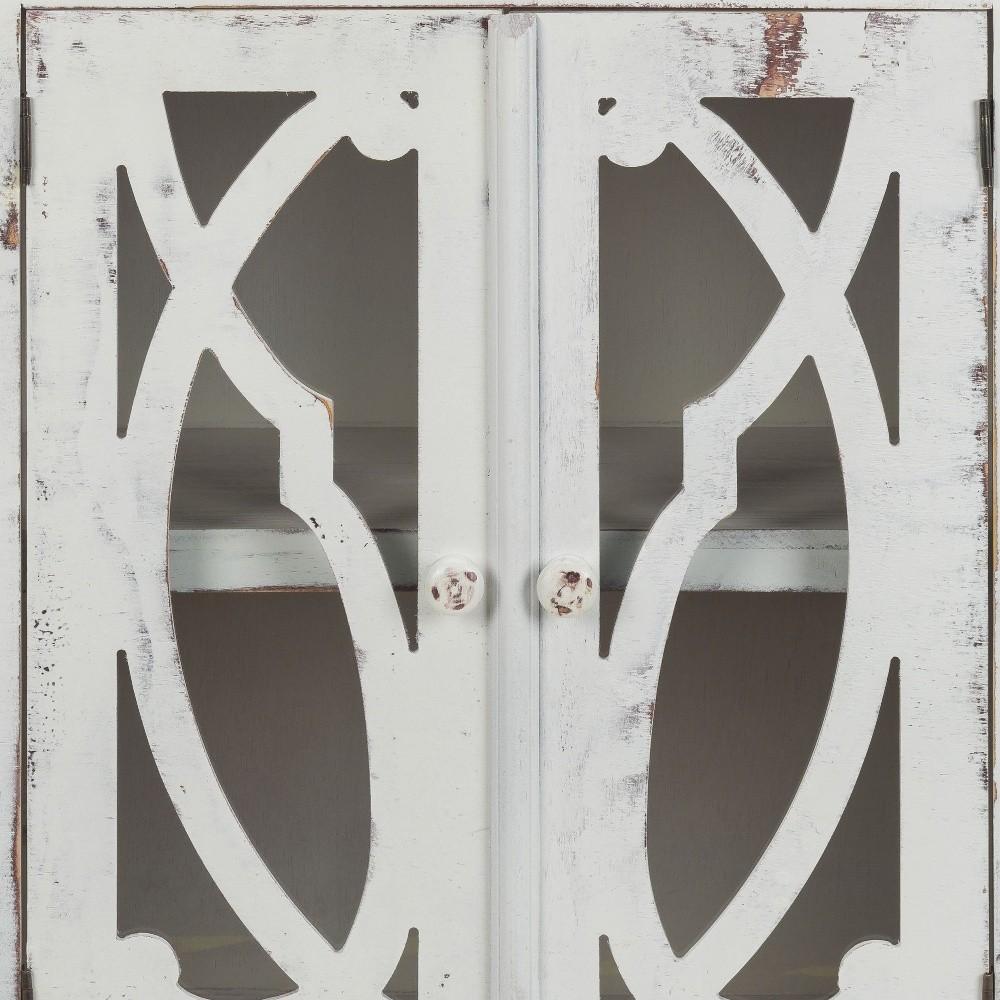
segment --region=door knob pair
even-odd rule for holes
[[[549,561],[539,574],[536,586],[537,597],[542,607],[548,612],[559,617],[583,614],[592,606],[597,595],[595,574],[586,561],[575,556],[559,556]],[[433,607],[442,612],[450,614],[470,611],[481,602],[485,589],[485,575],[472,561],[460,556],[449,556],[435,562],[428,572],[425,586]]]

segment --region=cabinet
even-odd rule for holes
[[[25,859],[22,914],[26,962],[37,998],[469,997],[526,1000],[980,997],[991,968],[991,199],[981,103],[990,94],[990,22],[986,9],[932,11],[157,9],[36,9],[24,12],[24,189]]]

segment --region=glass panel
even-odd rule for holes
[[[851,98],[798,98],[779,101],[738,98],[707,98],[700,103],[728,123],[773,175],[812,231],[818,230],[832,193],[842,158],[853,107]]]
[[[898,944],[900,931],[900,872],[898,860],[900,837],[900,796],[899,661],[894,659],[873,737],[862,770],[837,830],[809,880],[772,935],[721,995],[732,1000],[750,1000],[769,995],[821,1000],[837,995],[840,958],[859,942],[879,939]]]
[[[890,440],[894,445],[899,442],[899,199],[900,178],[898,173],[892,173],[889,179],[885,194],[865,249],[845,294],[868,353],[875,374],[886,415]]]
[[[179,983],[186,991],[211,1000],[263,1000],[292,992],[297,988],[256,942],[220,892],[188,838],[164,788],[148,744],[135,699],[125,654],[120,652],[118,681],[118,934],[123,937],[135,933],[150,933],[168,940],[180,963]]]
[[[606,935],[602,935],[599,940],[600,1000],[636,1000],[626,986],[611,949],[609,940]]]
[[[288,117],[315,97],[315,93],[237,92],[166,92],[162,97],[181,175],[199,222],[205,226],[235,179]]]
[[[659,158],[644,167],[624,168],[603,157],[600,164],[600,344],[601,522],[604,527],[648,528],[656,514],[681,486],[680,425],[684,407],[717,387],[746,354],[781,302],[783,293],[767,263],[746,234],[735,215],[677,147],[668,145]],[[650,464],[631,448],[650,448],[664,458]]]
[[[304,914],[338,948],[345,942],[366,881],[370,830],[368,761],[364,714],[353,645],[337,592],[294,593],[174,594],[173,603],[180,652],[195,715],[214,767],[240,821],[272,873]],[[127,671],[121,674],[119,723],[119,932],[148,930],[166,937],[179,953],[184,987],[210,999],[264,997],[287,991],[289,982],[247,933],[219,893],[188,842],[158,779],[133,702]],[[408,982],[405,966],[395,979]]]
[[[388,1000],[415,1000],[418,996],[418,979],[419,933],[414,927],[409,933],[402,955],[396,969],[383,991]]]

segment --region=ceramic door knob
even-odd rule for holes
[[[425,588],[433,606],[443,613],[451,614],[468,612],[477,606],[483,598],[485,587],[485,579],[481,570],[467,558],[460,556],[451,556],[440,559],[432,565],[427,575]]]
[[[585,613],[592,605],[597,595],[595,574],[587,562],[581,558],[572,556],[560,556],[550,561],[542,570],[537,580],[537,594],[542,607],[550,613],[562,617]]]

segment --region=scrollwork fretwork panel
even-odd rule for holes
[[[770,320],[728,377],[682,410],[682,480],[639,546],[615,617],[544,618],[541,661],[542,993],[597,999],[600,956],[635,998],[719,996],[753,958],[794,903],[832,840],[865,760],[894,665],[899,668],[900,738],[899,942],[864,941],[846,955],[838,973],[841,997],[939,996],[987,960],[986,603],[985,371],[987,202],[977,168],[975,106],[987,87],[985,21],[978,14],[726,13],[541,16],[539,22],[541,319],[542,557],[569,552],[598,568],[600,545],[604,390],[601,231],[602,159],[630,169],[653,163],[671,146],[729,208],[780,285],[781,298]],[[819,375],[839,453],[850,545],[845,617],[836,671],[808,763],[784,814],[749,874],[693,944],[676,953],[665,936],[662,909],[684,904],[675,886],[651,886],[650,759],[658,686],[675,669],[667,642],[689,566],[706,535],[735,513],[742,498],[737,459],[743,436],[805,369]],[[844,150],[825,212],[809,226],[764,159],[720,113],[720,99],[785,100],[833,98],[853,102]],[[896,173],[899,185],[899,442],[846,294]],[[963,929],[943,960],[939,921],[926,918],[940,904]],[[662,338],[685,336],[682,322],[659,331]],[[711,287],[728,279],[706,261]],[[734,672],[763,667],[748,657]],[[663,809],[685,809],[689,803],[674,798]],[[599,627],[610,650],[601,656]]]
[[[27,193],[29,953],[39,1000],[165,1000],[185,996],[182,956],[156,927],[120,932],[121,713],[127,709],[170,817],[245,935],[303,999],[378,1000],[403,956],[417,954],[418,996],[486,1000],[511,941],[537,963],[543,1000],[603,1000],[608,966],[635,1000],[718,997],[772,938],[818,871],[873,756],[895,767],[890,823],[898,821],[898,942],[859,934],[835,971],[840,995],[861,1000],[938,1000],[987,962],[987,199],[979,174],[975,104],[987,91],[987,22],[980,13],[736,12],[496,15],[491,28],[481,12],[294,11],[29,11],[26,84],[34,104],[34,180]],[[210,617],[193,580],[235,580],[255,572],[256,590],[312,588],[311,613],[335,590],[338,620],[304,649],[312,659],[334,631],[353,652],[353,751],[364,750],[365,857],[351,924],[336,945],[270,864],[213,754],[190,675],[182,621]],[[694,644],[682,590],[798,592],[794,642],[808,667],[811,630],[835,637],[827,693],[810,707],[814,738],[779,815],[742,881],[694,939],[676,948],[662,916],[681,893],[652,861],[651,777],[662,732],[678,634]],[[641,451],[646,482],[676,482],[641,529],[603,523],[613,438],[611,360],[604,349],[607,176],[625,205],[637,173],[680,171],[767,287],[744,311],[760,328],[725,376],[679,405],[663,451]],[[308,214],[307,181],[375,164],[398,168],[364,190],[373,214],[401,219],[414,259],[369,282],[357,233],[343,236],[361,298],[397,282],[411,293],[415,355],[392,355],[378,303],[329,310],[330,340],[355,334],[368,374],[337,370],[345,393],[325,392],[239,296],[249,263],[294,213]],[[268,532],[230,531],[227,572],[204,573],[196,531],[173,532],[187,426],[205,402],[191,389],[206,370],[267,434],[275,500]],[[753,433],[804,379],[821,397],[822,426],[808,428],[836,456],[836,511],[813,533],[821,586],[781,578],[796,558],[794,531],[729,531],[747,496],[742,464]],[[804,210],[780,169],[736,128],[732,101],[792,105],[800,99],[835,99],[844,148],[823,200]],[[268,97],[274,120],[257,137],[217,153],[242,162],[229,184],[195,197],[185,163],[184,110],[242,93]],[[121,206],[143,227],[154,319],[132,376],[121,378]],[[864,293],[898,322],[882,356],[871,351],[856,294],[875,235],[895,254],[892,282]],[[378,436],[396,449],[374,506],[345,472]],[[416,426],[352,426],[344,411],[380,391]],[[630,359],[655,402],[680,376],[645,355]],[[736,602],[717,630],[744,630],[760,648],[778,649]],[[758,697],[751,655],[721,682]],[[639,250],[625,246],[623,273],[651,273]],[[261,658],[246,624],[232,660]],[[368,379],[412,379],[405,401]],[[524,422],[508,421],[507,386],[522,394]],[[294,549],[294,579],[267,576]],[[523,349],[513,362],[502,341],[517,327]],[[718,265],[703,293],[712,297],[730,276]],[[678,316],[676,285],[657,307]],[[394,507],[391,481],[411,492]],[[532,495],[497,486],[504,474]],[[748,549],[763,557],[741,577]],[[709,710],[701,732],[724,724]]]
[[[345,139],[371,160],[393,160],[416,152],[419,330],[417,368],[419,473],[418,572],[453,551],[485,563],[486,227],[486,26],[480,15],[305,12],[147,12],[33,15],[30,27],[40,177],[30,197],[35,236],[31,251],[36,495],[34,595],[53,627],[34,636],[31,705],[34,904],[33,953],[38,993],[47,996],[180,996],[178,961],[166,941],[147,933],[116,937],[116,662],[127,666],[139,716],[159,777],[197,856],[245,929],[304,997],[381,997],[408,940],[419,940],[419,976],[442,995],[475,996],[489,976],[488,686],[484,613],[470,614],[460,628],[420,603],[416,636],[408,637],[383,554],[356,502],[337,481],[336,400],[326,399],[290,370],[245,313],[232,288],[245,262],[284,204],[331,149]],[[360,676],[370,777],[371,842],[363,893],[345,943],[335,949],[278,882],[235,812],[203,742],[182,670],[171,603],[167,537],[175,457],[192,381],[204,358],[211,357],[238,393],[278,435],[279,503],[308,529],[340,595]],[[165,98],[217,91],[301,95],[209,212],[192,204],[174,144]],[[116,427],[116,197],[126,183],[170,287],[139,373],[126,427]]]

